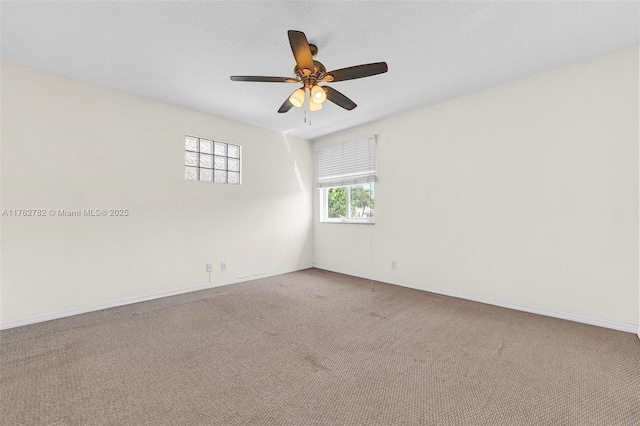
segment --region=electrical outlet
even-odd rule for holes
[[[226,264],[225,262],[221,262],[220,267],[221,271],[225,271],[226,269]]]
[[[397,264],[396,266],[396,262],[395,260],[391,262],[391,269],[395,269],[394,270],[398,268],[396,268]]]
[[[213,266],[212,264],[208,264],[206,265],[207,269],[207,272],[212,272],[212,268]]]

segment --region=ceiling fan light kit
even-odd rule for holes
[[[323,108],[322,103],[310,102],[309,103],[309,111],[312,112],[320,110]]]
[[[231,81],[258,82],[297,83],[303,85],[289,96],[281,106],[277,113],[286,113],[293,107],[302,108],[306,99],[306,90],[309,89],[309,111],[321,111],[324,100],[328,100],[347,110],[353,110],[357,105],[353,101],[338,91],[329,86],[320,86],[319,83],[329,83],[361,78],[384,73],[388,70],[387,64],[383,62],[372,63],[349,67],[327,72],[325,66],[312,58],[318,53],[317,45],[309,44],[304,33],[300,31],[289,30],[288,35],[290,44],[296,63],[294,70],[295,78],[258,76],[231,76]]]
[[[289,100],[293,106],[300,108],[304,103],[306,96],[306,90],[301,88],[296,90],[295,90],[289,98]]]
[[[311,89],[311,99],[313,103],[322,104],[327,98],[326,92],[325,91],[322,87],[318,85],[314,85]]]

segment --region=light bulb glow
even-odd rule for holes
[[[314,103],[321,104],[326,100],[326,93],[324,89],[320,86],[316,85],[314,85],[311,90],[311,98]]]
[[[304,103],[306,95],[306,93],[304,89],[300,88],[301,89],[297,89],[290,97],[289,100],[294,107],[301,108]]]

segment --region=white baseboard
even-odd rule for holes
[[[4,322],[0,324],[0,330],[8,329],[47,321],[101,310],[141,302],[197,291],[265,278],[306,269],[314,267],[311,263],[294,268],[267,273],[259,273],[241,277],[231,280],[213,283],[209,283],[173,290],[155,293],[147,295],[130,297],[111,301],[105,303],[52,313],[16,320]]]
[[[607,328],[636,334],[640,334],[638,325],[625,323],[558,311],[537,307],[523,305],[503,300],[480,296],[475,295],[468,293],[398,280],[392,280],[386,277],[380,277],[356,273],[352,271],[338,269],[320,264],[314,264],[315,268],[343,274],[376,281],[429,292],[458,298],[502,307],[537,314]]]

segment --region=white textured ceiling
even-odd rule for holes
[[[565,2],[543,1],[481,2],[374,2],[360,1],[239,2],[1,2],[2,58],[281,132],[310,139],[412,109],[433,104],[629,47],[640,44],[640,5],[638,1]],[[294,61],[287,37],[287,29],[301,30],[320,49],[316,58],[330,70],[370,62],[387,61],[390,70],[387,74],[331,84],[359,105],[351,112],[327,102],[323,110],[311,114],[311,124],[304,123],[303,110],[294,108],[286,115],[275,112],[296,86],[291,84],[231,82],[229,75],[293,76]]]

